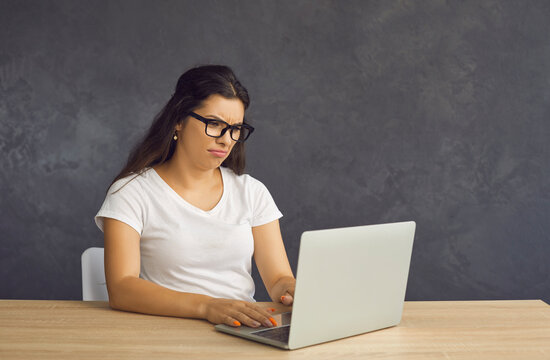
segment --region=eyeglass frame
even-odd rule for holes
[[[230,137],[233,141],[238,142],[243,142],[247,140],[253,132],[255,128],[248,124],[243,121],[243,123],[238,125],[231,125],[223,120],[219,119],[213,119],[205,118],[198,114],[190,111],[188,115],[204,123],[205,125],[205,134],[210,137],[216,138],[220,138],[224,136],[228,129],[230,132]],[[221,132],[219,136],[215,136],[208,134],[207,129],[210,122],[220,122],[226,124],[225,128],[221,129]],[[243,139],[235,140],[232,135],[234,130],[238,130],[240,131],[239,127],[243,127],[247,128],[249,132],[247,136]]]

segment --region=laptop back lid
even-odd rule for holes
[[[396,325],[400,322],[402,313],[416,224],[412,222],[407,222],[324,230],[307,231],[302,234],[299,253],[296,285],[289,340],[289,348],[294,349],[376,330]]]

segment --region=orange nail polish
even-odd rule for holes
[[[277,310],[273,308],[269,308],[268,310],[272,312],[275,312]]]
[[[275,318],[270,317],[269,320],[272,324],[273,326],[277,326],[277,322],[273,319]]]
[[[281,302],[283,302],[285,297],[286,296],[281,296]]]
[[[233,323],[233,324],[237,326],[241,326],[241,323],[240,322],[235,320]]]

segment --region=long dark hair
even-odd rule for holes
[[[248,92],[244,86],[240,83],[229,67],[220,65],[205,65],[193,68],[182,74],[179,78],[174,93],[166,105],[156,116],[150,128],[144,137],[132,150],[124,167],[111,184],[118,180],[133,174],[139,175],[147,168],[164,163],[172,157],[175,150],[175,141],[173,141],[175,126],[183,121],[189,113],[199,107],[203,101],[211,95],[218,94],[229,99],[237,98],[241,100],[246,111],[250,102]],[[245,162],[244,142],[239,142],[234,145],[229,157],[220,165],[229,168],[239,175],[244,172]]]

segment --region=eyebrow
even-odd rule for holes
[[[228,122],[221,118],[215,115],[209,114],[204,116],[205,117],[213,117],[215,119],[223,121],[227,123],[228,123]],[[245,122],[243,121],[240,122],[232,124],[233,125],[241,125]]]

